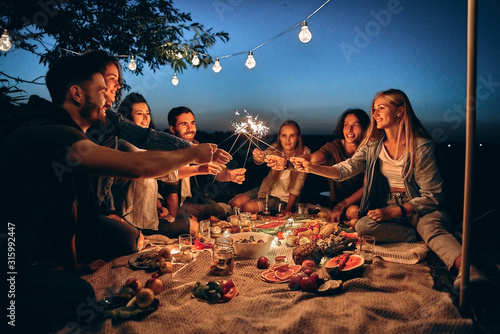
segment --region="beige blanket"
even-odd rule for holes
[[[462,318],[452,303],[449,294],[432,289],[433,280],[429,273],[429,268],[423,264],[410,265],[385,262],[376,257],[372,264],[366,266],[363,276],[345,282],[342,293],[330,297],[299,291],[290,291],[287,284],[273,284],[262,281],[260,277],[262,270],[256,269],[256,259],[238,259],[235,264],[235,272],[231,277],[240,291],[237,297],[225,304],[209,304],[192,298],[191,292],[196,282],[217,279],[207,276],[211,259],[210,252],[202,252],[195,260],[186,266],[176,265],[177,272],[171,277],[162,276],[166,290],[156,297],[160,300],[159,308],[143,320],[137,321],[113,322],[109,319],[92,323],[82,330],[87,333],[283,333],[470,333],[473,329],[471,320]],[[98,298],[103,298],[113,293],[129,278],[136,277],[143,283],[152,275],[141,270],[135,271],[126,266],[129,256],[115,260],[91,275],[85,277],[94,287]],[[290,254],[291,249],[285,246],[272,246],[270,254]],[[320,270],[320,276],[326,277],[326,272]]]

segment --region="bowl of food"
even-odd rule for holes
[[[258,258],[267,254],[273,241],[274,237],[268,234],[257,232],[244,232],[240,233],[236,233],[229,236],[233,239],[233,246],[236,257],[237,256],[245,258]]]

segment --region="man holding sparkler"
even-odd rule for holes
[[[193,214],[198,220],[207,219],[211,216],[221,217],[226,215],[226,209],[205,195],[198,185],[198,180],[194,177],[197,175],[216,175],[215,179],[222,182],[234,182],[240,184],[245,180],[245,175],[246,169],[242,168],[231,170],[220,164],[211,161],[211,163],[199,165],[189,165],[179,169],[179,177],[180,181],[175,184],[162,183],[160,187],[162,195],[165,199],[171,215],[178,218],[180,212],[182,216],[189,217]],[[192,143],[196,143],[195,138],[197,131],[195,117],[193,112],[189,108],[181,106],[171,109],[168,115],[169,129],[176,136]],[[193,190],[191,184],[192,180],[197,186]]]

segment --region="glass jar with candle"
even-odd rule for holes
[[[233,274],[234,262],[234,250],[232,245],[233,241],[231,238],[217,238],[214,243],[213,256],[212,262],[209,274],[217,276],[225,276]]]

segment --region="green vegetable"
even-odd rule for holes
[[[210,281],[206,283],[197,282],[193,290],[193,295],[197,298],[203,299],[209,301],[215,301],[219,300],[222,296],[222,287],[220,283],[214,281]]]

